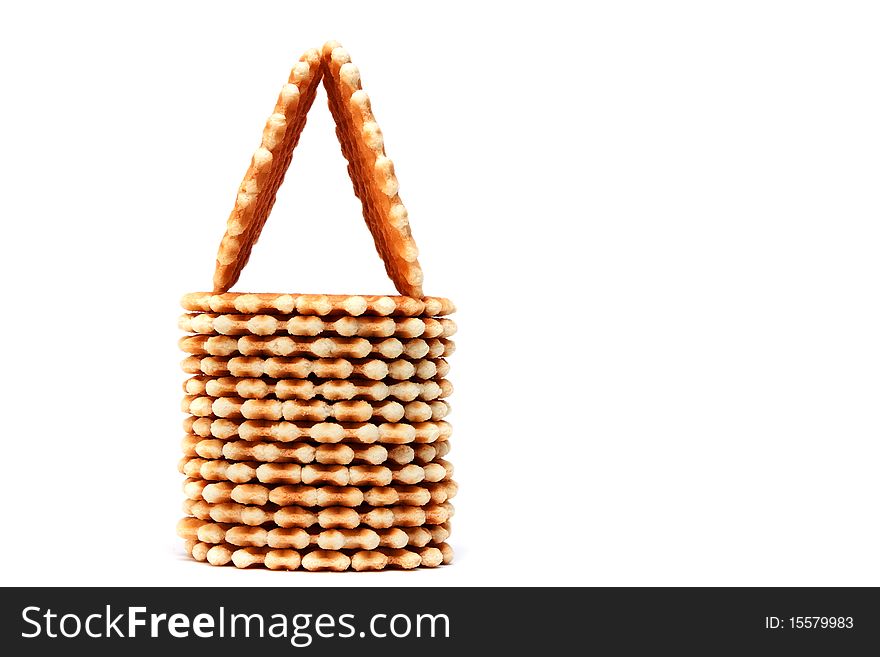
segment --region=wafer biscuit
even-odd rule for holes
[[[356,507],[365,504],[375,507],[399,505],[422,506],[431,502],[442,503],[452,498],[457,492],[457,486],[453,480],[419,485],[394,485],[362,487],[354,486],[315,486],[304,484],[284,484],[276,485],[256,483],[239,484],[227,481],[215,482],[198,478],[187,478],[184,483],[183,489],[186,496],[192,500],[202,499],[211,503],[235,502],[251,505],[263,505],[269,502],[283,506],[325,507],[336,506]]]
[[[317,444],[298,442],[285,444],[239,441],[228,442],[217,439],[203,439],[191,446],[184,445],[184,456],[196,456],[206,459],[226,459],[236,461],[254,461],[262,463],[286,463],[338,465],[360,464],[379,465],[388,464],[405,465],[412,463],[424,465],[448,454],[450,442],[444,441],[431,444],[398,445],[388,448],[378,444],[366,446],[342,444]]]
[[[204,439],[194,445],[194,454],[206,459],[216,459],[223,458],[238,461],[276,462],[335,464],[363,463],[378,465],[384,463],[388,458],[388,450],[381,445],[359,446],[351,446],[344,444],[335,444],[315,445],[310,443],[298,442],[281,445],[272,443],[236,441],[228,442],[216,439]]]
[[[239,397],[247,399],[261,399],[272,397],[282,400],[291,399],[310,400],[318,396],[328,401],[361,399],[372,401],[382,401],[390,397],[403,402],[418,400],[427,401],[450,396],[453,391],[451,383],[445,379],[440,380],[391,382],[351,379],[336,379],[315,381],[311,379],[286,379],[227,377],[210,377],[206,375],[199,375],[186,380],[183,385],[184,391],[191,396],[206,395],[212,397]]]
[[[436,358],[451,355],[454,351],[454,342],[444,338],[423,339],[417,338],[401,340],[397,338],[372,339],[364,338],[265,336],[190,335],[179,339],[179,348],[186,353],[196,355],[228,356],[241,355],[248,356],[283,357],[306,356],[317,358],[346,358],[359,359],[371,356],[376,358],[393,359],[403,356],[409,359]]]
[[[400,380],[425,380],[444,377],[449,371],[448,363],[443,359],[410,361],[405,359],[389,361],[374,359],[313,359],[301,357],[290,358],[274,357],[265,358],[238,356],[234,357],[190,356],[182,361],[181,366],[186,373],[214,376],[256,377],[267,376],[277,379],[301,379],[313,375],[319,378],[340,379],[355,377],[377,380],[385,379]]]
[[[204,459],[197,457],[184,457],[179,464],[179,471],[188,477],[199,478],[209,481],[229,481],[241,484],[256,481],[265,483],[306,484],[326,484],[338,486],[357,485],[385,486],[394,483],[413,485],[423,482],[440,482],[452,477],[453,466],[442,458],[423,465],[412,464],[387,466],[383,465],[332,465],[284,463],[235,462],[218,459]]]
[[[306,122],[306,116],[312,104],[322,72],[317,51],[308,50],[293,69],[279,96],[272,114],[265,125],[260,146],[254,155],[238,191],[235,204],[227,222],[227,228],[218,251],[214,279],[214,292],[224,292],[234,285],[250,256],[251,250],[259,235],[274,203],[277,191],[283,180]]]
[[[299,294],[275,293],[230,293],[196,292],[187,294],[181,300],[182,307],[187,311],[232,314],[265,314],[333,316],[346,315],[355,317],[362,316],[428,317],[449,315],[455,312],[455,306],[450,300],[438,297],[416,298],[405,296]]]
[[[449,318],[411,317],[404,318],[382,317],[341,317],[337,319],[325,319],[311,315],[254,315],[201,313],[180,315],[178,326],[183,332],[210,335],[218,334],[231,336],[252,335],[267,336],[271,335],[312,336],[328,335],[332,336],[382,338],[394,337],[403,338],[449,338],[458,331],[455,322]]]
[[[345,528],[352,529],[363,526],[379,529],[394,527],[416,527],[426,525],[440,525],[446,523],[455,512],[450,502],[440,504],[432,503],[422,506],[407,506],[403,505],[375,508],[367,506],[359,507],[322,507],[280,506],[272,504],[253,506],[232,502],[212,504],[202,500],[185,499],[183,507],[184,514],[198,518],[217,522],[258,526],[273,522],[280,527],[299,527],[306,528],[317,525],[323,528]]]
[[[369,98],[361,86],[360,73],[345,50],[337,42],[329,42],[323,46],[323,79],[328,98],[328,104],[336,124],[336,131],[355,191],[362,204],[364,217],[389,276],[401,294],[422,296],[422,272],[417,259],[418,251],[411,234],[407,212],[398,195],[398,185],[392,161],[385,154],[382,133],[372,113]]]
[[[257,526],[214,522],[186,516],[177,523],[177,535],[186,540],[196,540],[211,544],[227,543],[239,547],[266,547],[278,549],[305,549],[312,546],[324,549],[374,549],[378,547],[394,548],[421,547],[446,541],[450,534],[448,525],[428,525],[416,527],[374,529],[363,527],[353,529],[289,528],[280,528],[273,525]]]
[[[250,441],[268,440],[282,442],[290,442],[306,439],[321,443],[336,443],[345,441],[367,444],[377,443],[390,444],[427,443],[445,440],[451,436],[452,428],[446,421],[403,423],[370,423],[302,422],[247,420],[188,416],[183,423],[184,431],[203,437],[213,437],[225,440],[238,438]]]
[[[374,402],[360,400],[328,402],[321,400],[309,400],[245,399],[234,397],[184,396],[181,405],[181,410],[198,417],[239,418],[258,420],[277,420],[322,422],[329,419],[335,419],[342,422],[366,422],[370,420],[396,422],[404,419],[415,422],[434,421],[442,420],[449,412],[449,403],[441,399],[428,402],[418,401],[403,403],[390,400]]]
[[[194,539],[211,544],[227,543],[235,546],[266,547],[281,549],[303,549],[313,546],[323,549],[374,549],[378,547],[402,548],[409,545],[409,534],[400,528],[373,529],[369,528],[342,529],[298,528],[281,528],[270,525],[265,527],[219,523],[192,518],[185,518],[178,523],[178,535],[188,540]],[[434,533],[440,538],[449,534],[440,526],[428,526],[436,529]],[[423,533],[415,535],[416,540],[423,538]]]
[[[251,547],[239,547],[229,544],[214,545],[190,539],[185,544],[187,552],[196,560],[219,566],[232,564],[239,568],[262,566],[274,570],[289,570],[330,571],[339,572],[351,569],[359,571],[374,571],[389,568],[411,569],[418,567],[433,567],[452,562],[452,549],[445,543],[412,549],[379,548],[375,550],[332,550],[312,549],[300,551],[289,549],[278,549]]]
[[[391,363],[377,359],[313,359],[301,357],[291,358],[270,357],[266,359],[240,356],[230,358],[190,356],[182,361],[181,366],[186,373],[202,373],[211,376],[259,377],[263,375],[278,379],[301,379],[313,374],[322,378],[344,379],[353,376],[376,380],[388,378],[394,378],[391,373]],[[415,366],[396,366],[395,370],[411,371]]]

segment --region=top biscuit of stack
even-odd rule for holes
[[[396,316],[407,317],[448,315],[455,311],[455,307],[450,300],[437,297],[414,298],[407,296],[293,294],[271,293],[225,293],[197,292],[185,295],[180,302],[185,310],[200,312],[254,314],[291,314],[325,316]]]

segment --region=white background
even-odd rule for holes
[[[215,585],[880,585],[877,512],[880,421],[880,256],[880,14],[875,3],[795,2],[626,2],[590,4],[546,1],[526,4],[420,3],[17,3],[0,21],[2,233],[3,534],[0,543],[4,584]],[[301,52],[332,37],[349,48],[373,103],[422,254],[426,293],[451,297],[458,304],[458,351],[452,358],[453,460],[461,488],[454,525],[455,565],[433,571],[347,575],[245,571],[192,563],[173,533],[183,495],[176,466],[181,435],[178,302],[182,293],[210,287],[215,254],[235,192],[282,83]],[[321,89],[277,205],[237,290],[392,293],[350,187]]]

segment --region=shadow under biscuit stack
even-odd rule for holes
[[[187,335],[179,340],[185,359],[183,453],[185,515],[176,528],[192,558],[212,564],[287,570],[381,570],[439,566],[452,560],[448,539],[456,489],[448,456],[451,427],[446,420],[452,391],[446,358],[454,351],[453,303],[443,298],[423,296],[421,271],[406,212],[398,196],[396,178],[356,68],[340,45],[330,42],[320,51],[308,51],[295,66],[264,129],[263,138],[242,183],[217,258],[213,292],[185,294],[179,326]],[[231,293],[227,290],[237,281],[270,212],[320,81],[324,84],[344,156],[368,226],[391,279],[401,296]]]

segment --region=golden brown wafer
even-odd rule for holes
[[[449,403],[443,400],[436,400],[429,402],[417,401],[404,403],[388,400],[378,402],[360,401],[346,401],[328,402],[321,400],[309,400],[245,399],[233,397],[184,396],[181,405],[182,411],[197,417],[240,418],[256,420],[278,420],[323,422],[329,419],[335,419],[341,422],[366,422],[370,420],[396,422],[404,419],[414,422],[441,421],[449,412]]]
[[[267,358],[238,356],[234,357],[191,356],[181,361],[183,372],[213,376],[258,377],[265,375],[277,379],[301,379],[313,375],[320,378],[341,379],[356,377],[374,380],[388,379],[395,380],[425,380],[444,377],[449,371],[448,363],[443,358],[412,361],[402,359],[390,361],[375,359],[323,359],[271,357]]]
[[[236,356],[231,358],[190,356],[180,363],[186,373],[203,373],[210,376],[221,376],[252,377],[267,376],[278,379],[301,379],[313,375],[323,378],[343,379],[353,376],[375,380],[393,378],[391,371],[392,362],[388,362],[377,359],[313,359],[301,357],[291,358],[272,357],[266,358]],[[397,365],[394,369],[407,371],[415,368]]]
[[[404,423],[374,423],[299,422],[227,419],[189,416],[183,422],[184,430],[202,437],[213,437],[225,440],[238,438],[250,441],[266,440],[288,442],[307,439],[322,443],[336,443],[346,441],[367,444],[377,443],[392,444],[427,443],[446,440],[452,435],[452,426],[445,421]]]
[[[196,355],[229,356],[242,355],[246,356],[285,357],[306,356],[316,358],[339,358],[358,359],[370,357],[394,360],[402,356],[413,360],[425,358],[433,359],[454,354],[454,342],[444,338],[434,338],[427,340],[420,338],[407,339],[389,338],[380,339],[329,337],[256,336],[248,335],[239,337],[223,335],[190,335],[179,339],[179,348],[186,353]]]
[[[184,483],[183,489],[186,496],[192,500],[202,499],[211,503],[236,502],[249,505],[263,505],[269,502],[282,506],[325,507],[336,506],[355,507],[365,504],[375,507],[399,505],[423,506],[431,502],[440,504],[452,498],[457,492],[457,486],[453,480],[420,485],[350,486],[315,486],[304,484],[286,484],[238,483],[227,481],[212,481],[199,478],[187,478]]]
[[[394,483],[413,485],[423,482],[433,483],[447,480],[453,476],[453,466],[442,458],[422,465],[412,463],[404,465],[334,465],[283,463],[234,462],[219,459],[204,459],[197,457],[184,457],[179,464],[178,470],[189,478],[199,478],[209,481],[228,481],[238,483],[247,483],[255,481],[272,484],[326,484],[338,486],[356,485],[384,486]]]
[[[345,50],[337,42],[329,42],[323,46],[323,77],[330,110],[336,123],[336,130],[356,195],[362,203],[364,217],[389,276],[400,293],[418,297],[422,295],[422,272],[417,259],[418,251],[411,234],[407,212],[398,195],[398,185],[392,162],[386,155],[381,131],[372,113],[369,98],[361,86],[360,73]]]
[[[388,458],[388,451],[380,445],[360,446],[351,446],[344,444],[332,444],[316,445],[309,443],[297,442],[280,445],[273,443],[251,442],[240,441],[226,442],[216,439],[203,439],[194,446],[194,453],[202,458],[213,459],[225,458],[233,461],[287,462],[305,464],[313,463],[332,464],[364,463],[377,465],[384,463]]]
[[[261,526],[221,523],[186,516],[177,523],[177,535],[186,540],[196,540],[211,544],[227,543],[239,547],[266,547],[278,549],[305,549],[312,546],[324,549],[358,549],[421,547],[446,541],[450,534],[448,525],[430,525],[415,527],[372,529],[365,526],[353,529],[290,528],[282,528],[269,524]]]
[[[189,395],[206,395],[212,397],[239,397],[247,399],[261,399],[272,397],[282,400],[291,399],[310,400],[318,396],[328,401],[361,399],[372,401],[382,401],[390,397],[400,401],[408,402],[416,400],[429,401],[450,396],[454,390],[447,379],[422,381],[385,382],[362,379],[332,379],[328,380],[252,378],[234,377],[210,377],[206,375],[197,375],[184,382],[183,389]]]
[[[286,528],[294,527],[307,528],[316,525],[326,529],[335,528],[353,529],[362,526],[378,529],[385,529],[393,527],[417,527],[425,525],[443,525],[454,515],[454,507],[448,502],[440,504],[432,503],[422,506],[397,505],[377,508],[368,506],[354,507],[323,507],[279,506],[271,503],[260,506],[253,506],[232,502],[212,504],[203,500],[186,499],[183,506],[184,514],[213,522],[258,526],[270,523]]]
[[[287,549],[303,549],[313,546],[323,549],[373,549],[380,547],[400,548],[409,545],[409,535],[401,528],[392,528],[375,530],[370,528],[338,529],[323,530],[314,528],[308,529],[299,528],[257,527],[219,523],[213,523],[192,518],[188,518],[178,524],[178,534],[185,539],[195,538],[200,541],[213,544],[226,543],[237,546],[264,547]],[[194,526],[193,521],[203,524]],[[443,535],[442,529],[437,535]],[[415,538],[422,538],[422,533]]]
[[[273,335],[309,336],[314,337],[322,335],[331,336],[381,338],[395,337],[402,338],[449,338],[458,331],[455,322],[449,318],[411,317],[404,318],[382,317],[341,317],[337,319],[325,319],[311,315],[255,315],[201,313],[180,315],[178,327],[184,332],[211,335],[227,335],[231,336],[252,335],[268,336]]]
[[[184,456],[197,456],[209,460],[225,459],[235,461],[254,461],[262,463],[286,463],[338,465],[360,464],[379,465],[387,464],[406,465],[411,463],[425,465],[445,456],[449,450],[449,440],[430,444],[398,445],[388,448],[381,445],[315,444],[303,442],[282,444],[259,442],[235,441],[227,442],[217,439],[203,439],[193,445],[184,445]]]
[[[283,180],[306,122],[306,116],[312,104],[322,72],[317,51],[309,49],[291,71],[287,84],[282,89],[272,114],[268,119],[262,135],[261,145],[255,153],[239,189],[234,207],[228,219],[226,232],[219,247],[213,283],[215,292],[224,292],[234,285],[249,258],[253,245],[257,240],[274,203],[277,191]]]
[[[349,568],[362,571],[392,568],[434,567],[452,562],[453,552],[450,546],[444,542],[406,549],[381,547],[373,550],[326,550],[319,548],[308,548],[300,550],[249,546],[243,547],[227,543],[214,544],[188,538],[185,542],[185,549],[195,560],[219,566],[232,564],[241,569],[257,565],[274,570],[296,570],[301,567],[306,570],[321,570],[342,571]],[[413,554],[418,556],[417,564]]]
[[[344,315],[356,317],[364,315],[369,316],[424,317],[443,316],[455,313],[455,306],[450,300],[438,297],[415,298],[406,296],[294,294],[278,293],[230,293],[196,292],[187,294],[181,300],[182,307],[187,311],[232,314],[265,314],[333,316]]]
[[[347,551],[314,549],[303,551],[250,547],[238,547],[226,544],[213,545],[195,541],[186,541],[186,549],[196,561],[206,561],[214,566],[234,565],[238,568],[261,566],[275,570],[297,570],[341,572],[350,569],[358,571],[375,571],[393,568],[412,569],[419,567],[435,567],[451,561],[452,555],[451,549],[446,543],[412,550],[385,548],[374,550]]]

